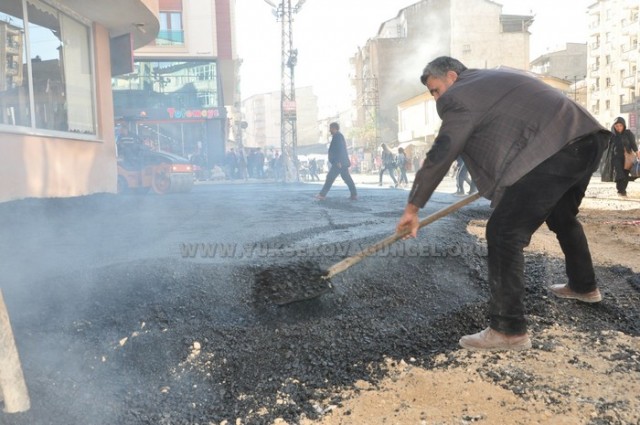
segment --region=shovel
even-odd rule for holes
[[[411,232],[407,231],[394,234],[333,265],[324,271],[316,265],[306,262],[294,268],[289,266],[263,271],[258,277],[258,282],[261,286],[263,295],[271,301],[279,305],[283,305],[316,298],[332,289],[331,278],[379,251],[406,237]],[[480,193],[475,193],[433,213],[419,222],[419,229],[458,210],[464,206],[480,198]]]
[[[407,236],[410,232],[406,231],[401,233],[396,233],[374,244],[369,246],[358,253],[350,257],[344,259],[330,267],[323,278],[327,280],[351,267],[367,257],[374,254],[400,240]],[[419,228],[423,227],[458,210],[464,206],[474,201],[480,197],[479,193],[475,193],[460,200],[428,216],[419,222]]]

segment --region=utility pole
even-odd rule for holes
[[[587,77],[586,76],[582,76],[574,75],[573,77],[567,76],[565,76],[565,80],[572,81],[573,81],[573,99],[576,103],[580,103],[578,100],[577,86],[577,82],[580,81],[585,80],[583,79]]]
[[[295,67],[297,63],[298,50],[293,48],[293,33],[292,29],[293,15],[298,12],[306,0],[299,0],[294,7],[291,0],[281,0],[280,4],[276,6],[271,0],[264,0],[273,8],[273,12],[276,17],[277,21],[281,22],[281,135],[281,150],[284,182],[299,181],[299,168],[297,154],[297,107],[295,93]]]
[[[372,125],[374,131],[373,138],[373,142],[370,148],[373,155],[381,144],[381,136],[379,130],[379,101],[378,82],[376,77],[372,75],[363,78],[362,99],[361,105],[364,109],[365,113],[365,126],[368,124]]]

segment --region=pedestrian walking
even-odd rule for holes
[[[382,165],[379,174],[379,185],[382,186],[383,182],[383,175],[386,170],[389,174],[394,184],[394,188],[398,186],[398,183],[394,174],[394,171],[397,166],[394,154],[388,147],[384,142],[381,145],[382,150],[381,159]]]
[[[254,168],[254,173],[256,177],[261,179],[265,177],[264,169],[265,163],[265,156],[261,149],[262,148],[258,148],[255,155],[254,164],[255,170]]]
[[[313,181],[320,181],[320,179],[317,173],[318,171],[318,166],[317,162],[315,158],[312,158],[309,163],[309,176],[312,182]]]
[[[617,117],[614,121],[612,128],[612,135],[609,141],[608,147],[602,163],[601,178],[602,182],[610,182],[615,181],[618,195],[624,197],[628,196],[626,191],[630,178],[630,168],[625,167],[625,153],[633,153],[633,155],[638,155],[638,148],[635,136],[631,131],[626,128],[626,121],[621,117]]]
[[[476,186],[468,172],[468,170],[461,156],[457,157],[456,174],[456,180],[457,190],[455,194],[457,196],[463,196],[466,194],[464,189],[464,185],[466,182],[469,186],[469,190],[468,194],[476,193],[477,189]]]
[[[328,160],[331,166],[327,174],[325,182],[320,192],[315,198],[319,200],[325,200],[327,194],[339,174],[348,187],[350,192],[350,200],[357,200],[357,193],[355,185],[349,172],[350,162],[345,140],[343,135],[339,130],[339,124],[336,122],[332,122],[329,127],[332,137],[328,151]]]
[[[230,148],[227,152],[225,158],[225,171],[226,179],[228,180],[236,178],[237,166],[237,156],[235,152],[234,148]]]
[[[398,149],[397,161],[397,165],[399,173],[398,184],[402,186],[408,185],[407,169],[409,164],[404,148],[400,147]]]

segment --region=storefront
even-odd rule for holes
[[[177,61],[139,60],[134,63],[135,73],[115,77],[113,85],[115,116],[119,125],[128,125],[130,130],[142,141],[153,149],[172,153],[188,158],[198,154],[204,157],[209,168],[223,163],[227,136],[227,119],[226,110],[221,104],[218,75],[215,61]]]
[[[82,2],[66,0],[3,0],[0,4],[0,140],[0,166],[5,177],[0,183],[0,201],[33,197],[58,197],[77,196],[100,192],[115,192],[117,183],[111,83],[111,61],[110,54],[112,37],[125,35],[129,41],[129,51],[152,41],[159,28],[157,0],[114,0],[110,2],[87,0]]]

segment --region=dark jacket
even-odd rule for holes
[[[523,72],[503,70],[476,70],[470,69],[460,73],[457,80],[436,102],[436,107],[442,122],[437,138],[416,178],[408,202],[422,208],[448,171],[453,161],[461,155],[481,194],[492,201],[494,206],[499,202],[504,190],[568,144],[586,135],[602,132],[601,142],[604,146],[610,133],[595,120],[589,112],[555,88]]]
[[[603,157],[600,170],[602,182],[611,182],[626,179],[627,175],[624,169],[624,150],[637,152],[638,148],[635,136],[631,131],[626,128],[626,122],[622,117],[618,117],[614,122],[611,130],[612,132],[607,149]],[[623,124],[624,128],[621,133],[617,133],[614,127],[617,122]]]
[[[381,157],[382,162],[385,168],[393,168],[397,167],[396,158],[392,151],[388,150],[383,150]]]
[[[344,137],[341,132],[337,131],[332,137],[328,151],[328,160],[333,166],[339,163],[341,167],[347,167],[347,169],[351,165]]]

